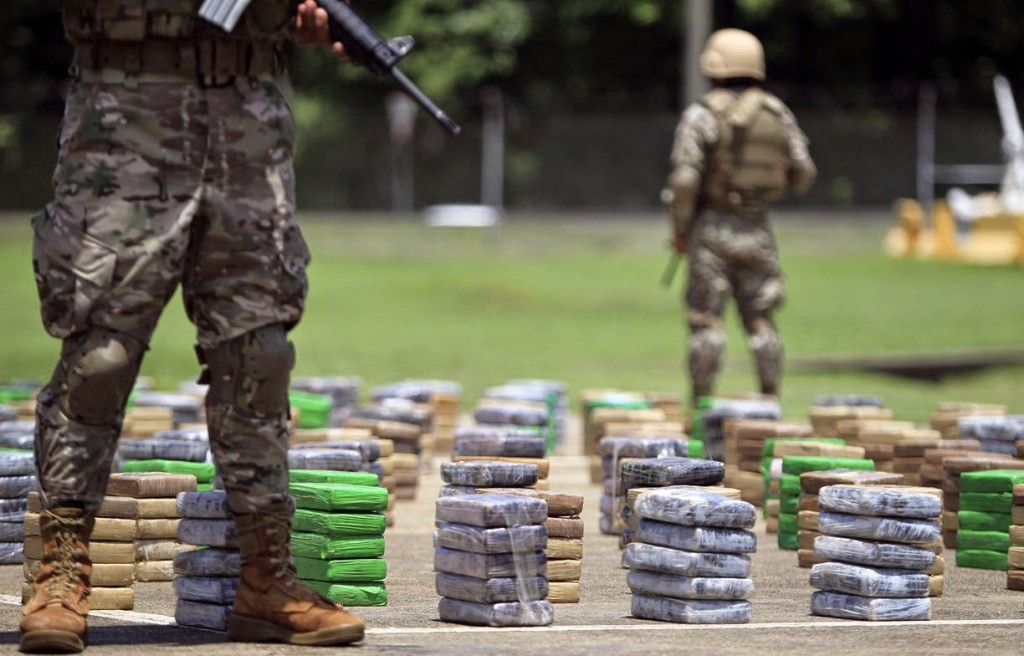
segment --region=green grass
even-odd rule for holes
[[[333,220],[322,216],[303,216],[303,227],[314,256],[306,317],[293,334],[299,353],[296,375],[360,375],[369,386],[409,377],[449,378],[462,383],[470,401],[484,388],[515,376],[564,379],[573,391],[592,386],[686,391],[682,362],[686,336],[681,311],[681,281],[668,292],[657,284],[667,260],[664,223],[645,217],[568,220],[565,216],[513,218],[497,231],[438,229],[384,215]],[[882,223],[779,221],[778,226],[790,301],[778,318],[789,355],[931,353],[1021,345],[1024,323],[1020,270],[892,260],[881,255]],[[990,401],[1021,409],[1024,367],[1007,367],[934,385],[868,374],[789,374],[784,381],[783,398],[788,415],[802,415],[814,394],[836,392],[880,393],[899,416],[923,421],[940,400]],[[31,268],[31,238],[26,217],[0,217],[0,275],[7,284],[1,310],[4,330],[0,348],[0,378],[47,378],[59,346],[41,330]],[[173,388],[199,371],[192,351],[193,333],[178,297],[168,306],[142,370],[162,388]],[[755,380],[734,313],[730,310],[728,360],[719,388],[731,391],[752,390]]]

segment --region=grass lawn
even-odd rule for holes
[[[681,281],[668,292],[657,284],[667,260],[663,220],[651,216],[619,217],[512,216],[499,230],[439,229],[385,215],[336,218],[308,214],[302,223],[314,256],[306,318],[293,334],[299,353],[296,375],[360,375],[369,386],[411,377],[445,378],[462,382],[469,402],[484,388],[516,376],[564,379],[573,391],[589,387],[686,391],[681,367],[686,336],[680,307]],[[1024,270],[891,260],[883,256],[880,245],[885,225],[877,222],[815,221],[793,217],[776,222],[788,283],[789,304],[778,317],[788,355],[932,353],[1024,346]],[[1006,367],[932,384],[852,372],[838,375],[791,373],[784,379],[783,400],[789,416],[803,415],[815,393],[878,392],[899,417],[923,421],[942,399],[999,402],[1024,411],[1024,367]],[[26,216],[0,216],[0,275],[7,283],[1,306],[3,338],[0,342],[0,378],[47,378],[59,347],[41,331],[31,268],[31,238]],[[166,390],[196,375],[192,330],[176,297],[165,313],[142,371]],[[724,392],[753,389],[754,377],[738,323],[731,313],[727,367],[719,386]]]

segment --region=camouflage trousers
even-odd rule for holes
[[[268,80],[240,78],[236,83],[214,89],[183,82],[141,83],[134,85],[76,81],[70,89],[59,139],[53,201],[34,220],[34,265],[44,326],[50,335],[65,341],[53,378],[38,398],[36,449],[40,484],[48,504],[76,500],[91,506],[103,498],[125,408],[102,408],[104,420],[95,424],[69,411],[68,382],[75,364],[70,358],[84,338],[99,331],[130,345],[135,375],[161,313],[179,285],[201,349],[212,349],[271,324],[293,327],[302,316],[309,251],[294,218],[293,125],[290,109],[274,82]],[[287,411],[275,418],[233,417],[211,446],[236,511],[271,503],[287,495]]]
[[[696,219],[688,241],[688,281],[685,294],[686,316],[690,332],[687,363],[692,385],[692,398],[711,395],[719,372],[726,342],[726,334],[722,320],[729,296],[734,298],[752,350],[762,393],[777,394],[782,367],[783,346],[773,320],[773,312],[783,304],[784,284],[775,240],[765,217],[746,218],[707,210]]]

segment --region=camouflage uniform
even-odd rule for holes
[[[61,132],[52,201],[33,221],[35,236],[33,257],[45,328],[64,344],[54,376],[38,398],[36,449],[40,484],[48,507],[76,502],[95,509],[104,493],[128,395],[162,310],[181,283],[187,313],[197,328],[199,358],[209,366],[207,408],[212,448],[235,513],[251,512],[286,499],[287,385],[295,354],[284,333],[298,322],[303,310],[309,252],[294,218],[293,125],[289,106],[274,81],[283,72],[278,44],[295,7],[285,0],[256,0],[229,37],[197,18],[198,0],[181,2],[157,9],[143,0],[64,0],[64,26],[77,51]]]
[[[784,285],[774,236],[767,221],[766,208],[789,188],[800,194],[812,184],[816,172],[804,137],[792,114],[780,100],[756,86],[743,90],[715,89],[685,111],[677,131],[671,158],[673,169],[663,196],[673,218],[675,233],[684,239],[690,268],[685,298],[690,333],[688,364],[694,398],[712,394],[727,338],[721,320],[728,295],[733,294],[755,359],[762,392],[777,394],[784,348],[771,316],[784,300]]]

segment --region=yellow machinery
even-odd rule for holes
[[[968,223],[959,223],[945,198],[934,201],[931,219],[927,219],[921,205],[914,199],[898,199],[894,205],[894,225],[887,233],[884,244],[887,253],[893,256],[992,265],[1024,264],[1024,214],[1002,214],[994,197],[995,213],[979,215]]]

